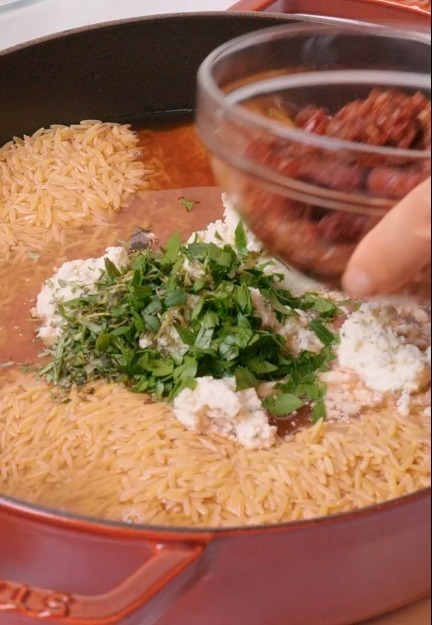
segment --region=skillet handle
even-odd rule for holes
[[[204,543],[190,543],[178,545],[167,544],[155,545],[152,557],[125,581],[109,592],[98,596],[75,595],[27,586],[0,579],[0,614],[26,616],[32,619],[47,620],[63,625],[109,625],[120,623],[130,614],[154,599],[164,589],[170,585],[169,600],[164,596],[163,607],[156,601],[152,603],[147,614],[143,614],[139,625],[151,625],[169,608],[172,601],[192,583],[196,582],[200,572],[196,566],[202,558],[206,548]]]

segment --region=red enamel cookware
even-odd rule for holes
[[[391,502],[334,517],[267,527],[207,530],[132,526],[82,518],[0,497],[0,625],[40,623],[63,625],[264,625],[349,625],[400,607],[428,595],[430,588],[430,489]],[[206,55],[218,45],[243,33],[297,18],[229,13],[153,17],[97,26],[49,38],[0,53],[0,143],[52,123],[71,123],[93,118],[115,121],[134,121],[163,112],[193,110],[196,70]]]
[[[233,5],[232,10],[237,11],[262,11],[278,13],[333,17],[376,22],[383,22],[404,23],[409,22],[429,28],[430,24],[430,18],[431,4],[430,0],[333,0],[329,2],[322,2],[322,0],[240,0]]]

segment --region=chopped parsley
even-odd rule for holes
[[[183,197],[180,197],[179,200],[181,205],[185,208],[187,212],[192,212],[195,207],[200,202],[192,200],[189,200]]]
[[[196,241],[183,246],[179,234],[173,235],[163,250],[145,249],[131,254],[129,266],[120,270],[107,259],[105,269],[92,294],[84,293],[69,302],[62,303],[57,310],[65,322],[64,330],[56,345],[50,349],[51,361],[42,368],[42,373],[52,382],[66,389],[73,385],[83,385],[98,379],[124,383],[137,392],[151,393],[155,398],[171,400],[185,388],[194,388],[196,377],[211,376],[215,378],[235,377],[237,390],[257,387],[264,382],[275,382],[272,396],[264,401],[265,408],[275,417],[284,418],[306,405],[310,406],[314,420],[325,417],[324,399],[325,386],[319,382],[318,373],[327,369],[334,357],[332,349],[338,337],[327,326],[340,312],[335,303],[314,292],[298,297],[280,287],[281,275],[268,273],[268,266],[256,264],[260,256],[248,251],[243,226],[238,226],[235,235],[235,247]],[[288,348],[286,338],[270,327],[265,326],[251,299],[251,289],[257,289],[280,323],[302,311],[312,311],[310,327],[324,344],[320,353],[304,351],[294,355]]]

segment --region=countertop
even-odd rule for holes
[[[234,3],[234,0],[36,0],[13,10],[0,11],[0,50],[23,42],[53,33],[79,27],[84,25],[125,18],[166,13],[225,10]]]
[[[124,18],[165,13],[224,10],[233,4],[234,0],[38,0],[14,10],[0,12],[0,50],[23,42],[53,33],[79,27],[84,25]],[[383,618],[372,621],[364,625],[430,625],[430,600],[425,600],[415,605]]]

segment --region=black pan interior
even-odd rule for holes
[[[173,111],[189,111],[193,109],[196,90],[196,72],[203,59],[216,47],[232,38],[257,29],[294,20],[283,16],[223,13],[208,13],[152,17],[123,21],[97,27],[91,27],[56,36],[0,53],[0,146],[13,137],[31,133],[41,127],[57,123],[76,123],[84,119],[138,123],[146,118]]]

